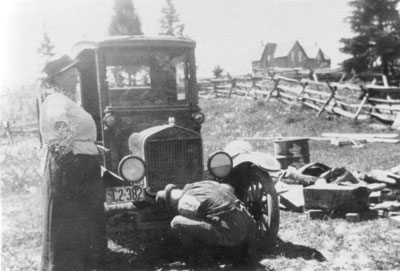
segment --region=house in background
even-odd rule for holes
[[[267,43],[263,49],[260,60],[251,62],[253,71],[261,69],[276,68],[309,68],[313,69],[318,68],[330,68],[331,62],[330,58],[318,47],[316,45],[308,46],[301,44],[297,40],[290,43]]]

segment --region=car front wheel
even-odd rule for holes
[[[277,194],[271,178],[268,173],[254,166],[251,166],[241,174],[242,178],[242,185],[237,193],[238,198],[245,204],[246,208],[255,220],[257,225],[257,240],[272,240],[276,238],[279,230],[279,203]]]

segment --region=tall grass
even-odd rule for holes
[[[1,253],[2,271],[9,271],[38,270],[41,257],[42,235],[43,212],[42,203],[41,190],[39,189],[32,193],[28,193],[10,196],[1,199],[2,212],[1,213]]]
[[[39,140],[33,137],[31,138],[16,138],[13,145],[0,145],[0,181],[1,179],[0,186],[1,196],[4,197],[15,194],[28,192],[33,190],[40,186],[42,180],[38,170],[39,166],[40,150]]]

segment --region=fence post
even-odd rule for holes
[[[211,81],[213,85],[213,89],[211,93],[209,94],[208,99],[210,99],[213,94],[217,95],[215,96],[218,97],[217,88],[217,83],[215,81]]]
[[[274,91],[275,93],[275,90],[278,94],[279,97],[279,90],[278,85],[280,80],[279,78],[277,79],[272,79],[274,82],[274,86],[270,93],[268,95],[265,100],[265,103],[266,101],[267,103],[272,96]]]
[[[297,99],[298,101],[300,97],[304,94],[305,90],[308,85],[308,82],[303,82],[299,81],[300,86],[301,84],[302,90],[300,92],[296,97],[295,102]]]
[[[326,107],[334,97],[337,89],[337,87],[335,86],[332,87],[327,80],[326,83],[328,86],[331,92],[331,94],[327,101],[324,104],[317,114],[317,117],[319,117],[322,113]]]
[[[8,144],[11,145],[14,143],[13,138],[11,131],[11,126],[9,121],[7,120],[5,121],[3,121],[4,134],[6,135],[7,141]]]
[[[42,102],[38,96],[36,99],[36,109],[38,124],[38,130],[40,145],[41,149],[43,146],[43,140],[40,130],[40,104],[41,106],[40,102]]]
[[[236,88],[236,78],[233,78],[229,81],[231,81],[231,88],[229,93],[228,98],[231,98],[232,93],[234,88]]]
[[[270,93],[268,94],[265,100],[265,102],[268,102],[269,100],[272,96],[274,91],[277,91],[279,94],[278,86],[280,79],[281,78],[275,79],[275,73],[268,71],[268,74],[271,79],[274,83],[274,86]]]
[[[249,87],[245,96],[246,97],[248,97],[250,93],[251,90],[253,89],[257,89],[261,90],[261,87],[260,87],[256,85],[257,81],[256,77],[251,76],[251,78],[252,84],[250,88]]]
[[[364,105],[367,101],[369,96],[369,91],[368,89],[364,89],[362,85],[360,85],[361,90],[365,93],[365,94],[354,116],[354,119],[357,119]]]

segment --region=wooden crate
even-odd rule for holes
[[[396,216],[389,217],[389,223],[392,227],[396,227],[400,228],[400,215]]]
[[[344,186],[332,184],[325,185],[315,185],[304,188],[305,209],[318,209],[330,211],[353,212],[359,212],[368,209],[369,203],[369,194],[366,187],[352,186]]]

